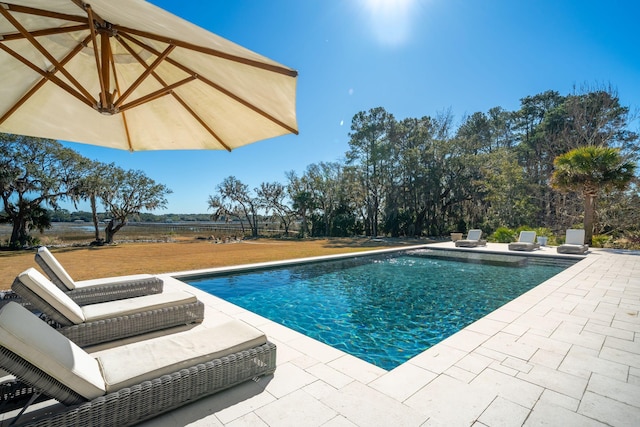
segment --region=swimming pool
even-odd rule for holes
[[[563,270],[568,265],[535,265],[520,261],[527,257],[512,258],[518,262],[471,263],[431,256],[427,252],[415,251],[364,257],[359,257],[199,278],[186,281],[191,285],[385,369],[390,370],[484,316]]]

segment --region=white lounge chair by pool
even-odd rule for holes
[[[159,293],[163,292],[163,283],[161,279],[149,274],[140,274],[124,276],[100,278],[80,281],[75,281],[61,264],[45,246],[40,246],[35,255],[35,260],[52,282],[73,299],[81,305]]]
[[[519,237],[518,242],[509,243],[508,248],[509,250],[522,251],[532,251],[539,248],[540,244],[536,242],[536,231],[521,231]]]
[[[583,254],[589,250],[589,246],[584,243],[585,235],[585,229],[567,229],[566,232],[566,238],[565,243],[557,247],[557,252],[565,254]]]
[[[42,274],[33,268],[29,268],[16,277],[12,286],[13,291],[30,304],[30,307],[44,314],[48,320],[53,321],[58,330],[81,347],[92,345],[182,325],[202,322],[204,318],[204,306],[193,294],[183,291],[155,294],[94,304],[80,305],[53,284]]]
[[[482,234],[482,230],[478,229],[470,229],[466,239],[460,240],[455,241],[455,247],[469,247],[486,246],[486,240],[481,240]]]
[[[0,310],[0,367],[13,374],[17,380],[15,392],[8,396],[0,396],[2,404],[30,396],[37,398],[41,393],[51,397],[64,405],[57,405],[52,400],[48,406],[25,413],[19,421],[36,425],[60,426],[79,425],[128,426],[259,376],[274,372],[276,365],[276,346],[268,341],[263,332],[239,320],[232,320],[214,327],[181,332],[111,348],[100,352],[95,356],[89,354],[19,304],[10,302]]]

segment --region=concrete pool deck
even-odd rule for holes
[[[203,292],[191,288],[207,305],[207,319],[216,322],[227,316],[241,319],[263,330],[278,346],[278,367],[274,375],[255,382],[249,382],[144,423],[148,427],[181,425],[204,426],[506,426],[564,425],[569,426],[605,425],[630,426],[640,424],[640,252],[619,252],[595,249],[576,264],[487,316],[393,370],[388,372]],[[490,244],[486,247],[465,250],[512,253],[505,244]],[[556,256],[554,247],[542,247],[534,256]],[[453,242],[442,242],[428,247],[454,250]]]
[[[206,305],[205,321],[196,328],[206,328],[230,318],[240,319],[260,329],[278,346],[277,369],[274,375],[247,382],[140,424],[145,427],[190,426],[524,426],[551,425],[578,426],[638,426],[640,420],[640,252],[593,249],[574,265],[390,372],[384,370],[192,287],[177,279],[183,272],[164,276],[166,289],[185,289],[197,295]],[[514,253],[504,244],[489,244],[485,247],[459,250],[556,257],[555,248],[546,246],[533,253]],[[424,246],[431,248],[457,250],[451,241]]]

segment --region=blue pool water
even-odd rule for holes
[[[401,253],[394,255],[352,258],[343,260],[299,265],[189,280],[189,284],[385,369],[392,369],[558,273],[567,267],[529,265],[521,267],[469,263]]]

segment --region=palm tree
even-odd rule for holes
[[[596,197],[601,189],[615,188],[623,191],[634,177],[636,164],[622,156],[619,149],[600,146],[585,146],[570,151],[555,158],[554,163],[555,170],[552,175],[551,184],[554,188],[564,191],[581,191],[584,197],[585,209],[584,217],[585,243],[591,244]]]

